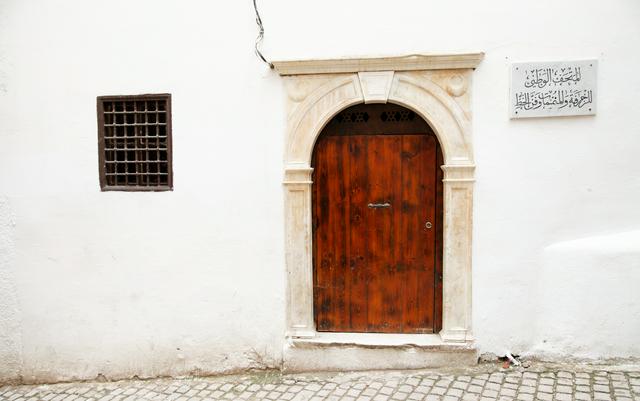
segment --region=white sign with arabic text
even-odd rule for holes
[[[596,114],[596,104],[597,60],[582,60],[580,61],[553,62],[515,63],[511,65],[510,118],[592,115]]]

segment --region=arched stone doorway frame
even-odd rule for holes
[[[395,103],[415,111],[431,125],[441,144],[445,163],[442,167],[444,172],[443,311],[443,328],[439,335],[440,342],[470,344],[473,340],[471,326],[471,251],[473,203],[474,164],[471,130],[471,81],[473,70],[482,59],[482,54],[439,56],[415,56],[373,59],[274,62],[275,68],[283,76],[288,97],[287,106],[288,113],[284,167],[285,205],[285,253],[287,276],[287,337],[293,340],[316,337],[313,313],[311,179],[311,160],[315,143],[325,125],[341,110],[358,103]]]

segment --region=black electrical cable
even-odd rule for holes
[[[257,7],[256,0],[253,0],[253,3],[256,16],[256,22],[259,28],[259,33],[256,39],[255,44],[255,54],[265,63],[272,69],[274,68],[273,64],[266,60],[266,59],[263,55],[260,50],[260,45],[263,39],[264,35],[264,29],[261,18],[258,11]]]

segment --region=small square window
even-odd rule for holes
[[[149,95],[117,96],[101,96],[97,98],[100,180],[101,190],[106,191],[164,191],[173,189],[172,170],[171,112],[171,95],[167,94]]]

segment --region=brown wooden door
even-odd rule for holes
[[[332,130],[318,140],[314,155],[313,211],[314,215],[314,306],[316,326],[319,331],[419,333],[433,333],[441,328],[441,241],[442,185],[440,152],[437,140],[430,131],[399,135],[393,132],[393,124],[388,125],[389,132],[380,132],[379,126],[374,135],[366,134],[366,123],[356,132]],[[369,119],[378,117],[374,111]]]

